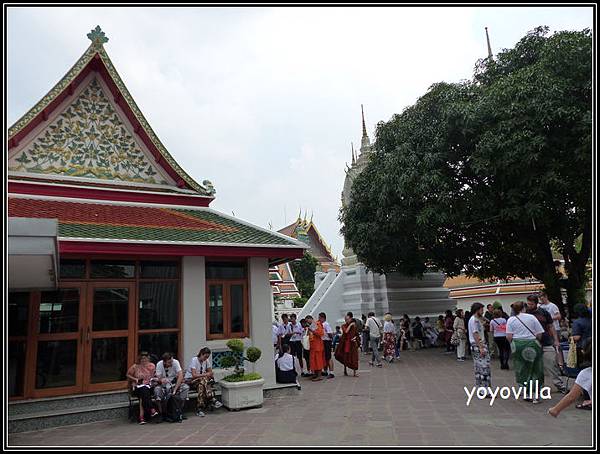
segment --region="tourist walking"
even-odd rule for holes
[[[384,349],[383,353],[384,359],[390,363],[393,362],[395,355],[396,336],[395,335],[395,327],[392,321],[392,316],[389,312],[384,315],[384,325],[383,329],[384,335],[383,341]]]
[[[507,319],[503,317],[503,312],[499,309],[494,309],[494,317],[490,323],[490,333],[491,331],[495,343],[498,349],[501,369],[508,370],[509,366],[508,362],[510,357],[510,344],[506,338],[506,329]]]
[[[535,316],[540,323],[544,331],[541,339],[543,354],[544,373],[549,379],[551,378],[554,385],[559,392],[564,393],[568,391],[557,360],[557,356],[559,352],[562,354],[558,337],[558,333],[555,331],[553,319],[549,313],[538,306],[539,300],[538,295],[532,294],[527,297],[527,313]]]
[[[322,338],[325,332],[320,320],[315,321],[311,315],[308,315],[305,319],[308,327],[310,346],[310,365],[313,375],[312,381],[319,381],[323,379],[321,375],[322,370],[325,368],[325,360],[323,339]]]
[[[361,332],[362,338],[362,349],[363,353],[368,354],[369,352],[369,329],[367,325],[367,317],[363,313],[361,317],[363,327]]]
[[[469,321],[469,333],[471,345],[471,350],[474,364],[475,386],[487,388],[491,386],[491,378],[490,357],[485,340],[485,320],[483,316],[484,306],[480,303],[473,303],[471,307],[471,317]],[[491,397],[487,391],[485,397]]]
[[[544,329],[536,317],[524,312],[525,304],[521,300],[512,304],[514,315],[508,318],[506,329],[506,336],[511,345],[512,356],[516,382],[521,388],[537,381],[541,388],[544,381],[544,371],[542,345],[539,341],[544,333]],[[540,403],[536,400],[526,399],[535,403]]]
[[[456,312],[456,317],[453,324],[454,334],[458,342],[457,347],[457,360],[465,362],[466,357],[466,345],[467,341],[466,330],[464,319],[464,314],[462,309],[458,309]]]
[[[322,338],[324,347],[325,367],[322,375],[330,379],[334,378],[333,369],[334,371],[334,366],[332,358],[332,352],[333,330],[330,325],[326,320],[326,314],[322,311],[318,316],[319,321],[322,323],[324,331]]]
[[[358,374],[357,372],[359,365],[359,351],[360,339],[357,328],[357,324],[352,312],[348,312],[345,317],[345,323],[341,326],[342,334],[340,340],[335,352],[335,358],[344,365],[344,375],[348,377],[347,368],[353,369],[353,376],[357,378]]]
[[[380,321],[376,318],[374,312],[369,312],[367,321],[366,326],[369,331],[369,344],[372,351],[372,359],[369,363],[370,366],[373,366],[375,362],[378,367],[382,367],[380,355],[378,349],[381,337],[382,325]]]

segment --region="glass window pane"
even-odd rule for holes
[[[60,279],[85,278],[86,276],[86,264],[85,260],[60,259]]]
[[[178,282],[153,282],[151,283],[140,283],[139,288],[140,293],[139,310],[139,329],[157,329],[178,328]]]
[[[9,397],[19,396],[23,396],[24,380],[26,342],[9,342],[8,375],[9,393]]]
[[[9,316],[8,320],[9,336],[27,336],[28,328],[28,308],[30,294],[26,292],[10,292],[8,300]]]
[[[93,331],[103,331],[128,329],[129,295],[129,288],[94,288],[93,315]]]
[[[179,274],[178,271],[178,263],[176,262],[143,261],[140,265],[141,273],[141,278],[177,278]]]
[[[222,334],[223,332],[223,285],[209,285],[209,320],[210,334]]]
[[[135,277],[135,262],[98,260],[91,262],[91,278],[131,278]]]
[[[124,337],[117,338],[94,339],[92,343],[91,374],[91,383],[102,383],[118,381],[122,381],[126,379],[127,365],[127,357],[128,339]]]
[[[244,331],[244,289],[243,285],[236,284],[230,286],[231,320],[231,332],[239,333]]]
[[[77,340],[67,340],[63,341],[50,341],[38,342],[36,378],[36,388],[41,389],[68,386],[72,386],[76,384]]]
[[[139,335],[139,351],[146,351],[153,357],[160,359],[163,353],[167,352],[171,352],[175,358],[179,360],[184,369],[186,366],[186,361],[178,357],[178,335],[177,331],[172,333],[165,333],[147,334]]]
[[[41,292],[40,308],[39,329],[39,334],[55,333],[76,332],[79,328],[79,309],[80,293],[78,288],[72,289],[61,289],[57,291],[45,292]]]
[[[246,267],[244,262],[208,262],[206,265],[206,279],[244,279],[246,276]]]

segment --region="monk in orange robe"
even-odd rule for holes
[[[318,320],[315,322],[312,316],[306,316],[306,321],[308,325],[310,346],[310,366],[314,376],[311,381],[318,381],[322,380],[321,372],[325,365],[324,344],[322,338],[324,334],[324,329],[322,323]]]

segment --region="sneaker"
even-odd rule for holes
[[[373,366],[375,364],[373,362],[369,361],[368,364],[369,366]]]
[[[144,419],[145,418],[138,418],[138,424],[142,425],[147,423],[146,422]]]
[[[327,372],[323,372],[322,371],[321,376],[326,377],[328,376],[328,373]]]
[[[335,378],[334,374],[332,373],[331,373],[327,375],[327,378],[330,379]]]
[[[457,361],[462,362],[466,361],[465,360],[464,358],[457,358]]]
[[[151,412],[151,418],[153,418],[159,415],[159,413],[154,409],[152,409]]]
[[[535,404],[539,404],[541,401],[537,399],[532,399],[532,403]]]
[[[377,367],[382,368],[382,366],[383,368],[382,363],[378,363],[377,366]]]
[[[205,413],[199,410],[196,412],[196,416],[203,417],[205,417]]]
[[[224,405],[221,402],[215,399],[212,404],[215,409],[221,408]]]

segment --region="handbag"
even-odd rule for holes
[[[568,351],[566,365],[570,368],[577,368],[577,347],[573,337],[570,337],[569,342],[569,349]]]
[[[458,346],[460,343],[460,338],[457,332],[458,331],[454,331],[452,335],[450,340],[450,344],[454,346]]]

